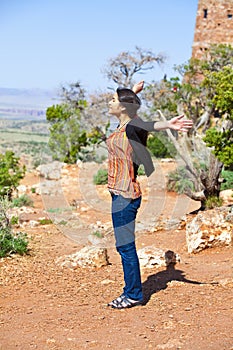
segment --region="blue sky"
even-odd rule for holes
[[[198,0],[121,0],[115,1],[103,0],[0,0],[0,7],[0,68],[0,86],[15,88],[42,88],[49,89],[58,88],[61,84],[74,82],[79,80],[88,91],[103,90],[114,84],[109,83],[101,71],[109,59],[114,57],[123,51],[134,51],[136,45],[142,48],[151,50],[155,53],[163,53],[168,57],[164,66],[138,78],[143,78],[148,81],[161,79],[166,72],[168,76],[175,76],[172,69],[175,64],[184,63],[190,58],[194,32]]]

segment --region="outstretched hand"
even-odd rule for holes
[[[193,123],[192,120],[182,119],[183,117],[184,119],[184,115],[180,115],[180,116],[172,118],[168,123],[169,123],[169,128],[174,130],[186,132],[191,128],[193,127]]]

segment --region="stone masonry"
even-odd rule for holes
[[[194,39],[192,49],[192,57],[195,58],[201,59],[205,52],[211,44],[229,44],[233,46],[233,0],[198,0],[198,6],[196,20],[196,25],[194,35]]]

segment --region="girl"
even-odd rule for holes
[[[163,130],[167,128],[184,132],[191,128],[193,123],[189,120],[184,120],[182,116],[175,117],[166,122],[146,122],[137,116],[137,112],[141,105],[141,102],[137,94],[143,87],[143,81],[134,86],[133,90],[125,88],[118,88],[109,103],[109,113],[117,117],[119,121],[119,127],[107,138],[108,154],[108,188],[112,197],[112,219],[116,244],[116,248],[121,257],[125,284],[122,294],[107,305],[117,309],[129,308],[143,303],[142,287],[139,262],[135,244],[135,220],[141,201],[141,192],[140,185],[137,179],[137,172],[140,164],[144,165],[146,175],[149,176],[154,170],[153,164],[149,153],[146,148],[146,144],[148,132]]]

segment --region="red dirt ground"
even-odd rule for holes
[[[142,270],[143,289],[147,300],[146,305],[124,310],[113,310],[105,305],[122,292],[123,280],[120,259],[113,246],[108,248],[110,265],[97,269],[77,268],[73,270],[61,267],[55,262],[59,257],[76,252],[83,246],[63,235],[56,225],[46,225],[33,228],[26,226],[25,230],[31,238],[30,243],[30,254],[22,257],[17,255],[1,260],[0,265],[1,270],[0,343],[0,350],[28,349],[53,350],[101,349],[125,350],[144,349],[225,350],[233,349],[233,300],[232,296],[233,278],[233,246],[209,249],[197,254],[188,254],[185,239],[185,228],[177,230],[160,230],[153,233],[148,231],[140,235],[137,241],[138,248],[153,244],[159,248],[172,250],[180,255],[182,261],[173,268],[159,268]],[[42,216],[43,206],[42,197],[31,193],[34,202],[35,216]],[[38,183],[38,178],[32,173],[27,175],[23,182],[28,185]],[[85,212],[85,219],[87,223],[93,222],[98,218],[91,212]],[[177,199],[175,193],[170,195],[165,211],[169,209],[169,203]]]

